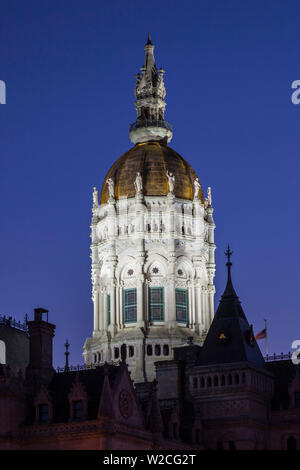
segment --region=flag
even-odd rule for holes
[[[258,333],[255,337],[256,340],[260,340],[261,339],[266,338],[267,334],[267,331],[265,327],[263,330]]]

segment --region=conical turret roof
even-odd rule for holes
[[[220,303],[205,340],[201,354],[201,365],[212,364],[221,364],[241,362],[248,362],[260,366],[265,367],[265,363],[263,357],[254,337],[252,326],[249,324],[241,305],[240,301],[234,289],[231,277],[231,268],[232,264],[230,260],[232,253],[228,247],[225,254],[228,258],[227,266],[228,270],[228,276],[226,288],[221,298]]]

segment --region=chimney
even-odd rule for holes
[[[36,385],[45,384],[50,382],[55,372],[53,368],[53,340],[55,327],[56,326],[48,322],[48,310],[41,308],[36,308],[34,311],[34,320],[27,322],[30,340],[29,364],[26,370],[26,377]],[[47,315],[43,321],[43,315]]]

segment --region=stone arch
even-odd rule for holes
[[[2,340],[0,340],[0,364],[6,364],[6,345],[4,341]]]
[[[152,277],[153,276],[166,276],[167,274],[167,259],[163,256],[157,253],[156,253],[152,255],[151,255],[148,261],[145,265],[144,269],[146,273]],[[153,272],[153,268],[158,268],[158,272],[157,273]]]

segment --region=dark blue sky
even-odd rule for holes
[[[166,119],[174,125],[174,136],[170,146],[185,157],[196,171],[205,190],[211,185],[216,225],[216,307],[225,285],[224,249],[229,241],[234,251],[233,280],[247,316],[257,332],[264,327],[263,319],[268,317],[270,352],[288,352],[293,339],[300,339],[299,284],[299,139],[300,106],[291,104],[291,82],[300,78],[300,2],[291,0],[213,1],[166,1],[34,0],[1,1],[0,24],[0,77],[7,85],[7,105],[0,105],[0,198],[1,202],[0,275],[0,312],[21,319],[37,305],[50,309],[50,320],[58,326],[55,341],[55,365],[63,365],[64,338],[70,338],[71,363],[81,362],[82,345],[92,330],[92,310],[90,282],[90,222],[93,185],[101,188],[104,177],[111,164],[131,146],[128,136],[128,124],[135,121],[134,98],[135,75],[143,64],[146,35],[151,32],[157,64],[166,70],[167,106]]]

